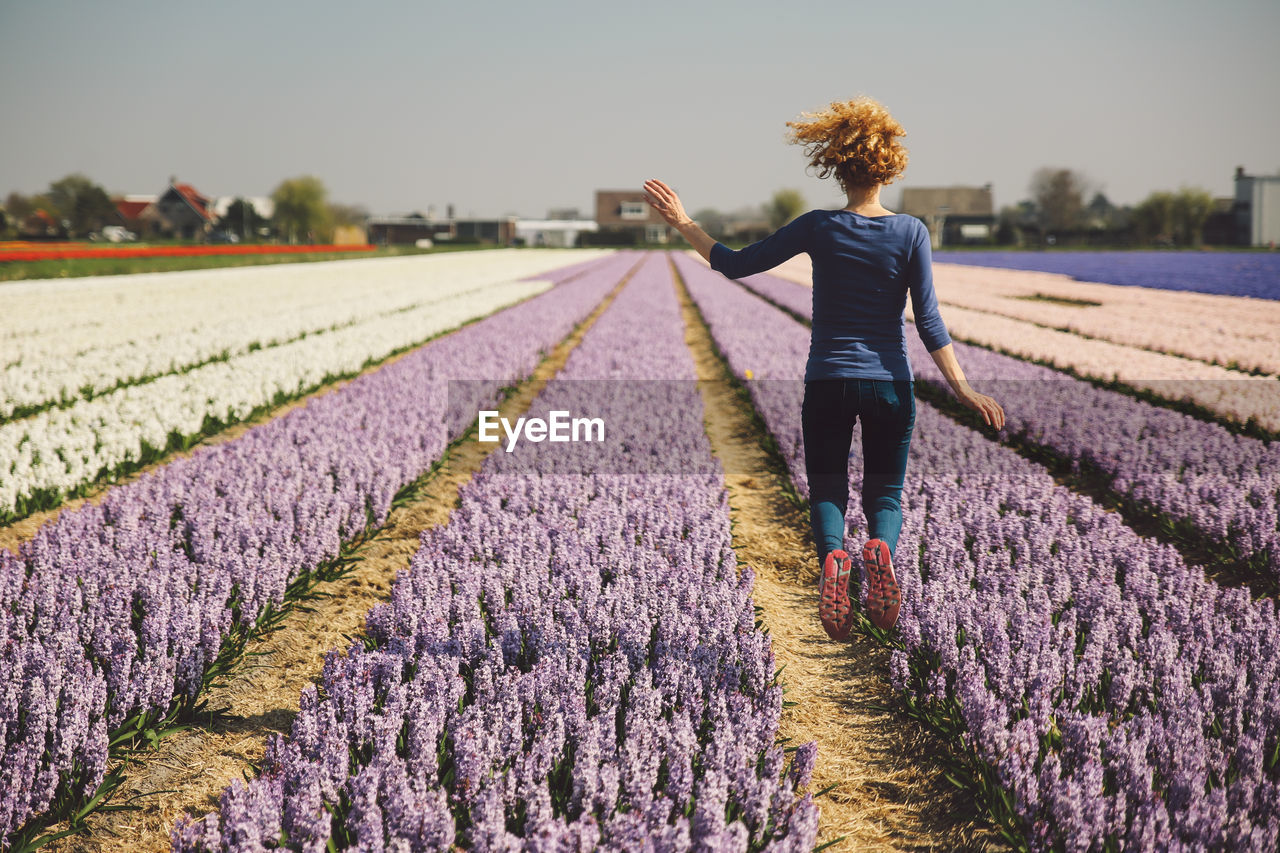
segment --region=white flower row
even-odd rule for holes
[[[541,273],[601,252],[497,250],[396,258],[369,259],[31,283],[0,289],[0,419],[10,417],[16,410],[77,399],[149,377],[180,371],[218,357],[234,356],[431,302],[468,290]]]
[[[1135,347],[1168,353],[1220,365],[1280,374],[1280,301],[1077,281],[1063,275],[938,263],[934,268],[935,287],[941,302],[1027,321]],[[1097,302],[1102,304],[1078,306],[1045,301],[1040,296]]]
[[[1248,374],[1205,361],[1058,330],[996,313],[959,307],[955,302],[973,298],[969,295],[956,296],[962,289],[950,275],[959,266],[938,264],[933,267],[942,316],[953,337],[1022,358],[1073,371],[1080,376],[1119,383],[1171,400],[1192,402],[1241,425],[1252,419],[1267,430],[1280,431],[1280,384],[1275,376]],[[1201,326],[1218,328],[1228,337],[1235,335],[1236,323],[1244,332],[1263,333],[1256,324],[1241,313],[1249,305],[1265,315],[1275,309],[1268,301],[1236,297],[1210,296],[1212,304],[1222,309],[1222,316],[1201,317]],[[1144,290],[1182,305],[1182,318],[1191,316],[1183,297],[1201,297],[1206,295],[1070,281],[1071,292],[1053,291],[1046,285],[1028,286],[1026,292],[1095,299],[1122,291]],[[799,255],[770,270],[770,274],[810,287],[812,270],[808,255]],[[979,269],[981,274],[1013,272],[1016,276],[1043,277],[1050,274],[962,267],[964,271]],[[1164,313],[1149,313],[1144,323],[1155,330],[1163,327]],[[1076,311],[1075,306],[1056,306],[1058,312]],[[909,299],[904,314],[914,320]],[[971,379],[1003,377],[970,375]],[[1087,292],[1074,289],[1087,284]],[[992,279],[1008,278],[993,274]],[[1248,351],[1242,346],[1236,354]],[[1130,305],[1142,304],[1132,299]]]
[[[1280,389],[1276,376],[1257,376],[1225,368],[1207,358],[1184,357],[1154,350],[1155,342],[1165,342],[1163,349],[1193,351],[1190,340],[1220,341],[1227,356],[1216,362],[1263,365],[1271,356],[1280,361],[1280,304],[1265,300],[1080,282],[1056,274],[935,264],[934,279],[944,321],[955,338],[1104,381],[1115,381],[1169,400],[1190,401],[1242,425],[1252,419],[1267,430],[1280,431]],[[973,310],[960,304],[990,305],[1002,297],[980,296],[989,281],[991,290],[1024,295],[1039,294],[1103,302],[1103,306],[1076,307],[1010,297],[1003,302],[1031,308],[1019,309],[1038,320],[1013,319],[995,310]],[[1108,316],[1111,331],[1125,343],[1044,327],[1064,325],[1063,317]],[[800,255],[771,270],[771,274],[811,287],[812,266],[807,255]],[[1099,311],[1109,305],[1124,306],[1111,315],[1082,313]],[[905,315],[912,320],[912,307],[908,299]],[[1089,334],[1104,331],[1102,321]]]
[[[948,306],[959,306],[1021,320],[1133,347],[1273,375],[1280,375],[1280,301],[1078,281],[1061,274],[938,263],[933,266],[935,288],[946,319]],[[808,255],[798,255],[770,272],[811,287],[812,268]],[[1042,300],[1038,296],[1097,302],[1101,305],[1071,305]]]
[[[377,359],[551,287],[547,281],[510,281],[458,294],[437,302],[302,339],[135,385],[60,409],[53,409],[0,426],[0,512],[14,512],[20,499],[42,490],[70,491],[96,478],[101,470],[140,459],[144,443],[164,448],[172,431],[187,436],[198,435],[208,415],[228,423],[243,419],[258,407],[272,402],[278,394],[293,396],[304,393],[329,377],[360,371],[370,359]]]
[[[1106,381],[1116,381],[1132,388],[1145,390],[1166,399],[1190,401],[1241,424],[1253,418],[1266,429],[1280,431],[1280,385],[1274,377],[1254,376],[1200,361],[1061,332],[1023,321],[945,304],[940,311],[949,331],[955,338],[1063,369],[1069,368],[1079,375]],[[905,314],[912,319],[910,303]]]

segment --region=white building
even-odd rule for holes
[[[540,220],[518,219],[516,223],[516,237],[527,246],[574,247],[578,245],[578,239],[581,232],[598,232],[597,222],[591,220],[575,219],[571,220],[545,219]]]
[[[1237,226],[1240,242],[1254,246],[1280,245],[1280,175],[1254,176],[1245,174],[1243,167],[1238,167],[1235,176],[1235,209],[1237,213]]]

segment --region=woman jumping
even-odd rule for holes
[[[995,400],[970,388],[958,363],[933,290],[930,235],[921,220],[889,211],[880,204],[880,190],[904,172],[908,154],[898,139],[906,133],[881,104],[865,96],[789,122],[791,142],[802,144],[820,178],[835,175],[849,203],[839,210],[811,210],[761,240],[736,252],[716,241],[689,218],[677,194],[659,179],[644,184],[648,203],[718,271],[732,279],[763,272],[802,252],[810,254],[813,270],[813,306],[810,350],[805,373],[802,426],[812,530],[821,571],[819,616],[829,636],[843,641],[852,629],[854,613],[847,593],[851,559],[844,549],[850,451],[854,424],[861,419],[864,462],[862,500],[870,537],[861,550],[868,581],[867,609],[872,622],[884,631],[894,627],[902,598],[891,563],[902,524],[901,497],[915,413],[913,373],[907,355],[903,315],[909,293],[919,336],[961,403],[979,412],[988,426],[1003,429],[1005,412]]]

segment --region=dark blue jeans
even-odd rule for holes
[[[864,470],[862,500],[871,538],[883,539],[894,553],[902,524],[901,499],[910,442],[915,420],[915,407],[912,380],[839,379],[806,381],[802,412],[802,428],[810,496],[811,523],[820,565],[831,550],[844,549],[844,529],[849,493],[849,460],[854,423],[861,419]]]

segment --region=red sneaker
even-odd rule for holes
[[[863,550],[863,559],[868,578],[867,610],[870,620],[882,630],[888,631],[895,625],[899,614],[901,599],[901,593],[894,574],[888,544],[879,539],[872,539],[865,544]]]
[[[825,559],[820,587],[819,615],[824,628],[832,639],[842,641],[848,638],[853,622],[853,611],[848,595],[848,580],[851,564],[848,554],[842,550],[837,549],[829,553]]]

